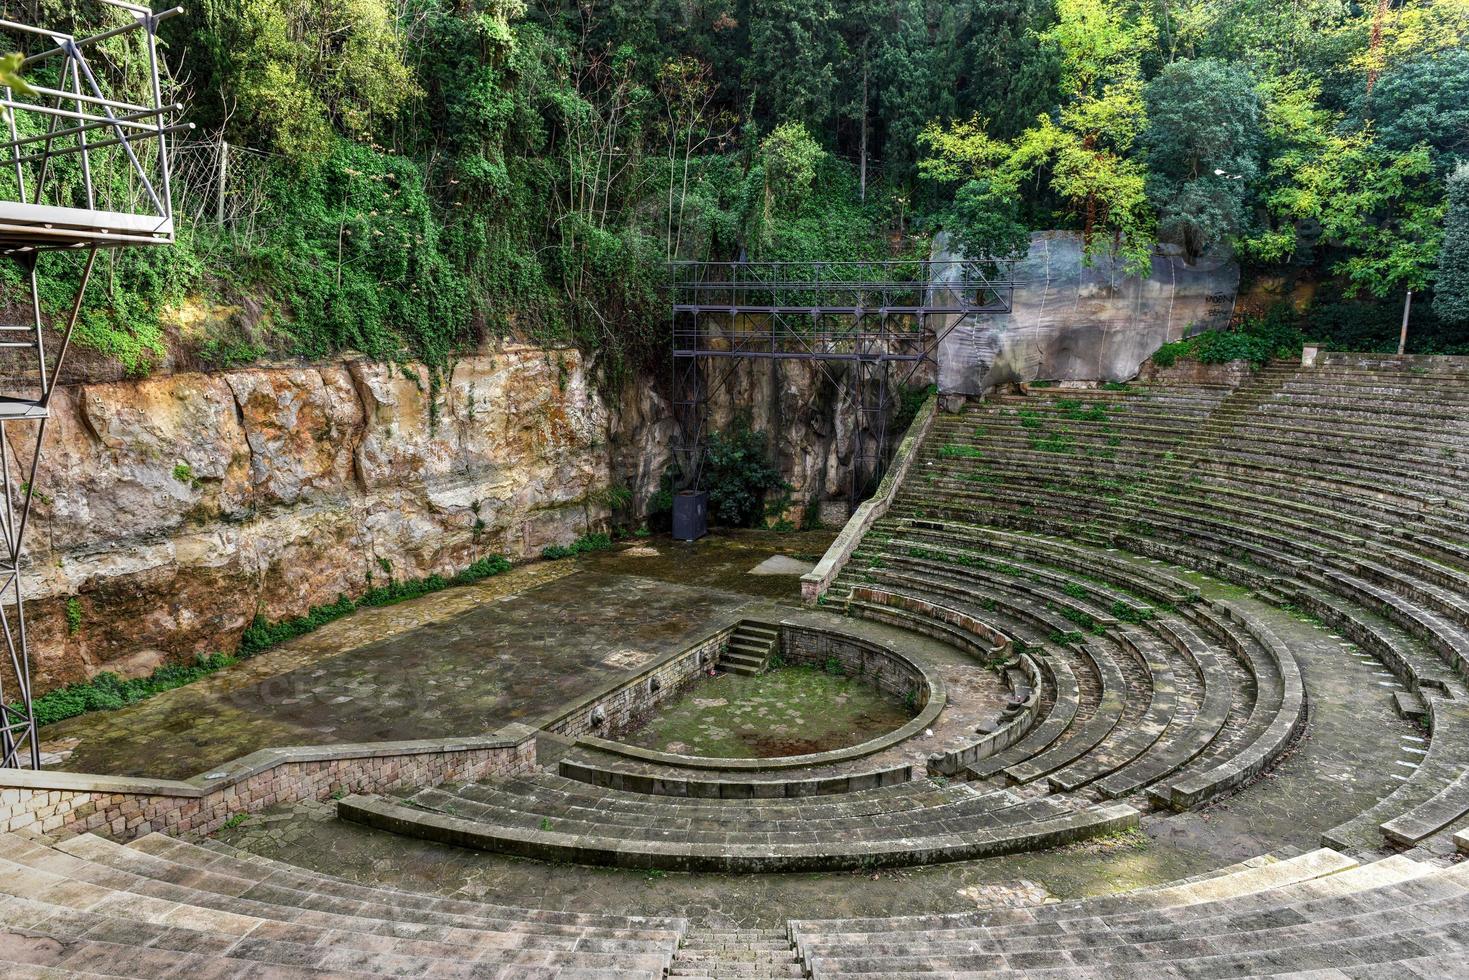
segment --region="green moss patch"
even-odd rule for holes
[[[856,745],[903,725],[913,716],[913,710],[861,679],[805,666],[781,667],[756,677],[727,674],[703,680],[655,713],[639,730],[625,739],[629,744],[665,752],[722,758],[773,758],[826,751]]]

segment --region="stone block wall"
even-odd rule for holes
[[[277,805],[354,793],[382,793],[400,788],[429,786],[452,780],[471,780],[523,770],[535,764],[535,744],[532,730],[512,725],[499,737],[471,739],[268,749],[230,764],[224,774],[212,773],[182,782],[24,770],[0,770],[0,831],[26,830],[62,839],[91,831],[124,842],[156,831],[186,838],[206,838],[237,814],[258,812]]]
[[[855,637],[789,624],[782,624],[780,640],[780,655],[787,664],[800,664],[825,669],[833,660],[846,675],[860,677],[888,695],[902,701],[913,698],[914,707],[921,709],[927,705],[930,692],[926,680],[915,664],[871,642]]]
[[[637,726],[658,705],[684,692],[716,663],[736,625],[731,624],[675,655],[655,664],[628,680],[616,682],[607,689],[595,693],[564,714],[542,725],[542,730],[570,739],[590,735],[602,738],[613,738]]]

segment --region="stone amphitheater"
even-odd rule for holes
[[[666,580],[720,599],[654,656],[575,687],[539,678],[505,725],[407,741],[362,740],[214,758],[180,749],[184,778],[54,770],[4,774],[0,954],[7,976],[837,977],[842,976],[1469,976],[1469,597],[1469,360],[1322,353],[1312,361],[1213,374],[1185,366],[1124,385],[1027,387],[958,406],[931,402],[919,412],[884,482],[795,589],[737,600],[671,561]],[[855,744],[766,758],[709,757],[631,744],[626,736],[648,712],[712,673],[759,673],[775,661],[833,665],[911,707],[907,723]],[[247,710],[242,694],[214,713],[179,690],[156,700],[175,712],[139,738],[204,746],[208,727]],[[531,618],[574,620],[576,595],[553,607],[542,592]],[[85,759],[86,728],[65,732]],[[586,635],[617,632],[592,619]]]

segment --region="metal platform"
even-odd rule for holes
[[[17,352],[18,364],[10,379],[28,378],[29,384],[0,394],[0,651],[0,766],[40,768],[41,760],[35,726],[22,581],[24,540],[36,486],[51,398],[59,378],[100,249],[172,243],[175,231],[170,188],[169,134],[191,126],[170,121],[183,106],[164,103],[158,70],[157,29],[160,22],[183,11],[181,7],[159,13],[121,0],[98,0],[98,8],[110,22],[86,36],[0,19],[0,30],[10,47],[21,52],[28,91],[3,88],[5,157],[0,168],[0,256],[17,264],[29,294],[29,323],[0,324],[0,349]],[[40,279],[61,250],[79,250],[85,255],[69,309],[59,317],[42,308]],[[120,79],[103,58],[95,70],[88,57],[102,40],[140,32],[149,67],[143,79]],[[98,177],[110,177],[106,199],[99,202]],[[55,80],[56,88],[29,81],[38,77]],[[132,199],[118,200],[118,187],[127,187]],[[51,357],[46,346],[60,334]]]
[[[1003,263],[962,260],[881,260],[877,261],[679,262],[671,264],[674,415],[678,426],[673,450],[684,490],[697,488],[701,479],[706,404],[744,360],[786,360],[815,362],[839,391],[844,383],[853,403],[850,507],[854,507],[879,479],[888,454],[887,420],[893,409],[893,389],[909,382],[947,334],[976,314],[1009,312],[1016,283]],[[834,377],[827,364],[845,370],[845,379]]]
[[[171,244],[175,238],[172,218],[166,217],[36,204],[0,201],[0,255],[24,249],[47,249],[74,248],[95,245],[100,247],[148,244]]]

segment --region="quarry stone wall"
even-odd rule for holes
[[[395,580],[452,574],[491,554],[524,559],[615,520],[636,521],[645,512],[669,460],[673,429],[663,384],[644,376],[609,394],[594,381],[594,370],[576,350],[504,343],[461,357],[436,382],[425,366],[351,359],[315,364],[293,363],[208,373],[183,371],[130,380],[86,367],[78,383],[57,387],[27,537],[25,586],[36,691],[110,672],[129,678],[202,652],[233,651],[255,615],[276,621]],[[786,518],[801,523],[807,503],[845,495],[850,451],[844,380],[810,364],[768,365],[741,365],[710,400],[710,427],[727,429],[741,412],[771,437],[772,454],[791,488]],[[11,433],[11,466],[27,471],[33,433],[18,427]],[[608,487],[627,488],[633,498],[614,516]]]
[[[1174,246],[1160,245],[1152,256],[1148,276],[1126,276],[1119,262],[1103,256],[1087,262],[1079,233],[1062,231],[1033,232],[1027,255],[1016,263],[1011,274],[1015,281],[1010,313],[975,315],[953,325],[940,343],[938,381],[940,392],[978,396],[998,385],[1038,380],[1125,381],[1137,375],[1140,365],[1163,344],[1228,325],[1235,310],[1241,270],[1228,254],[1207,254],[1190,264]],[[936,242],[935,259],[952,259],[941,235]]]
[[[506,346],[459,359],[436,392],[426,368],[355,360],[312,366],[259,367],[213,374],[185,373],[57,388],[47,429],[27,545],[27,595],[34,671],[39,691],[108,670],[127,676],[145,673],[163,661],[211,651],[232,651],[255,614],[278,620],[388,582],[456,572],[488,554],[531,555],[548,543],[569,541],[607,516],[599,494],[609,484],[608,411],[577,352]],[[12,464],[27,467],[29,448],[12,432]]]

